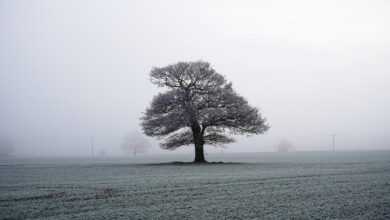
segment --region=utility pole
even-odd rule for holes
[[[331,137],[332,135],[332,148],[334,153],[336,149],[335,150],[336,145],[335,147],[336,143],[336,134],[332,134]]]
[[[91,157],[94,158],[94,141],[92,136],[91,135],[90,139]]]

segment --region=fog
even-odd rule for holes
[[[258,107],[271,125],[271,129],[264,135],[237,138],[237,143],[226,146],[225,152],[252,152],[275,151],[275,146],[282,140],[289,140],[297,150],[332,150],[332,134],[336,134],[336,150],[365,150],[390,149],[388,132],[390,128],[389,108],[390,102],[390,13],[390,4],[384,0],[348,1],[280,1],[178,1],[140,1],[0,1],[0,136],[14,141],[14,156],[90,156],[90,139],[94,140],[96,151],[104,151],[109,155],[122,155],[120,144],[127,133],[140,129],[140,117],[155,95],[161,90],[150,83],[148,74],[153,66],[160,67],[180,61],[206,60],[230,81],[237,92],[247,98],[252,105]],[[153,144],[149,154],[172,153],[160,149],[156,140],[151,140]],[[178,153],[192,152],[194,147],[188,146],[174,151]],[[206,152],[219,151],[207,146]]]

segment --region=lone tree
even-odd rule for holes
[[[251,107],[245,99],[234,91],[231,83],[213,69],[208,62],[198,61],[196,62],[181,62],[161,68],[153,68],[150,74],[152,83],[158,86],[168,88],[164,92],[159,94],[153,98],[151,105],[146,111],[144,115],[141,119],[144,133],[149,136],[155,136],[162,140],[160,146],[164,149],[172,150],[181,146],[194,144],[195,150],[195,157],[194,162],[199,163],[206,162],[204,155],[204,144],[219,145],[235,142],[228,134],[234,135],[239,134],[261,134],[268,130],[269,126],[266,123],[266,119],[262,117],[257,108]]]

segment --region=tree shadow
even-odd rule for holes
[[[246,164],[248,163],[238,162],[224,162],[220,161],[216,162],[204,162],[200,163],[192,162],[172,161],[172,162],[153,163],[140,164],[138,165],[149,166],[198,166],[217,165],[241,165]]]

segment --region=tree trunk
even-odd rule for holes
[[[206,161],[204,155],[204,148],[203,144],[195,144],[195,156],[194,163],[205,163]]]
[[[204,155],[204,145],[203,134],[199,124],[195,123],[192,127],[193,136],[195,148],[195,156],[194,163],[205,163],[206,161]]]

